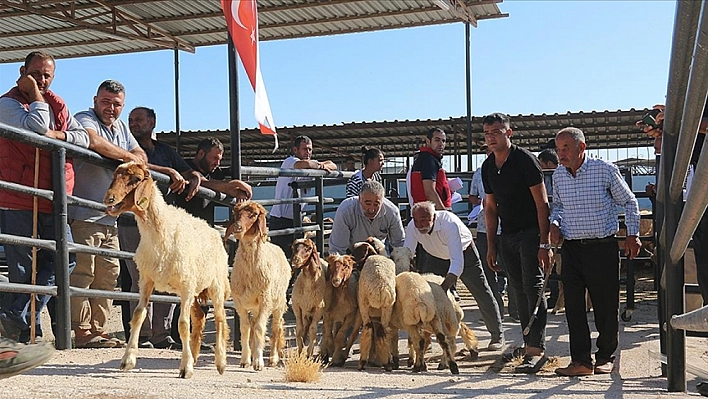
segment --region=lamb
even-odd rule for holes
[[[434,295],[437,308],[436,312],[439,316],[443,326],[443,333],[449,346],[452,354],[456,353],[456,338],[458,334],[462,337],[463,342],[470,353],[471,359],[476,359],[479,353],[478,348],[478,341],[473,331],[463,322],[464,314],[462,309],[449,291],[444,291],[440,284],[444,281],[443,277],[432,274],[424,274],[423,276],[428,282]],[[438,369],[444,369],[450,366],[451,370],[454,370],[451,363],[454,362],[454,358],[449,356],[446,351],[443,351],[443,355],[440,363]]]
[[[410,355],[414,362],[413,372],[427,371],[424,355],[429,344],[431,334],[435,334],[436,339],[443,350],[443,358],[453,374],[459,374],[459,370],[454,359],[456,332],[453,336],[446,335],[440,318],[448,314],[438,312],[438,310],[446,311],[449,307],[439,307],[436,303],[436,298],[433,292],[435,287],[419,274],[414,272],[403,272],[396,277],[396,301],[393,309],[392,324],[403,329],[408,333],[410,346],[412,350]],[[442,289],[438,284],[437,288],[442,293]]]
[[[141,237],[134,259],[140,272],[139,291],[141,297],[130,322],[131,335],[120,366],[120,370],[127,371],[135,367],[140,328],[146,316],[146,306],[153,290],[174,293],[181,298],[181,312],[178,324],[183,347],[179,374],[180,378],[191,378],[199,354],[205,317],[200,305],[211,299],[214,307],[216,331],[215,360],[218,373],[223,374],[226,364],[226,343],[229,331],[225,315],[224,303],[230,295],[228,280],[228,256],[222,244],[219,233],[204,221],[190,215],[182,209],[167,205],[144,164],[130,162],[119,165],[114,173],[112,182],[104,198],[107,215],[116,216],[128,211],[134,212]],[[192,330],[190,338],[190,312],[192,324]]]
[[[234,206],[234,220],[227,228],[224,240],[228,239],[232,234],[240,241],[235,257],[231,277],[231,287],[236,309],[240,318],[240,329],[242,340],[242,354],[240,365],[243,369],[252,365],[254,370],[262,370],[264,366],[263,355],[265,341],[266,323],[272,314],[270,366],[275,367],[282,357],[285,343],[283,314],[287,311],[286,293],[291,275],[290,265],[282,249],[268,241],[265,207],[253,201],[240,202]]]
[[[355,261],[359,270],[362,268],[366,259],[370,255],[378,255],[385,256],[387,255],[385,245],[382,241],[374,237],[368,237],[366,241],[356,243],[351,246],[351,254]]]
[[[414,264],[414,258],[412,252],[406,247],[396,247],[391,252],[391,258],[394,262],[396,266],[396,276],[404,272],[417,271]]]
[[[361,354],[358,369],[363,370],[371,354],[372,345],[374,349],[378,364],[383,364],[386,371],[392,371],[393,365],[391,354],[391,346],[389,340],[392,333],[390,326],[391,315],[396,298],[395,263],[385,256],[373,254],[376,250],[368,244],[363,244],[369,246],[365,253],[369,254],[366,258],[360,275],[358,291],[358,301],[360,314],[364,328],[361,337],[360,344]],[[380,323],[375,323],[370,319],[373,317],[380,316]]]
[[[323,344],[321,350],[322,359],[326,362],[332,356],[332,365],[339,367],[343,366],[358,335],[362,323],[358,308],[357,298],[358,274],[355,270],[356,264],[352,256],[332,254],[327,257],[330,277],[329,282],[330,297],[324,314],[323,331]],[[344,350],[347,331],[352,327],[352,333]]]
[[[291,263],[293,268],[300,268],[301,272],[295,281],[292,292],[292,306],[296,320],[296,331],[298,352],[302,352],[305,342],[309,340],[307,356],[312,356],[317,335],[317,326],[323,314],[331,290],[327,286],[327,262],[322,263],[315,244],[311,239],[304,238],[295,240],[292,245],[292,254]]]

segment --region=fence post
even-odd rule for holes
[[[68,234],[66,178],[65,173],[66,149],[60,148],[53,151],[52,163],[52,175],[54,196],[53,203],[56,243],[56,248],[54,260],[57,291],[56,303],[57,315],[56,341],[55,345],[57,349],[71,349],[71,327],[70,304],[69,271],[69,255],[67,238]]]
[[[316,235],[316,245],[320,253],[323,253],[324,249],[324,181],[323,183],[324,178],[319,175],[316,179],[315,189],[315,193],[318,198],[318,201],[316,205],[316,217],[320,228]]]
[[[300,203],[295,203],[291,206],[293,206],[293,227],[298,228],[302,227],[302,208]],[[300,193],[297,181],[293,181],[290,185],[293,191],[293,198],[300,198]],[[302,233],[294,233],[292,237],[295,239],[302,238]]]

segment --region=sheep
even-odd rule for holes
[[[232,234],[240,241],[235,256],[231,278],[231,288],[237,312],[240,318],[240,328],[242,343],[242,354],[240,364],[242,368],[253,366],[254,371],[262,370],[264,366],[263,355],[265,341],[266,323],[272,314],[271,331],[270,367],[276,367],[283,355],[285,340],[283,315],[287,309],[286,293],[291,275],[290,265],[282,249],[269,242],[265,208],[254,201],[245,201],[235,205],[233,210],[234,220],[227,228],[224,240],[228,239]]]
[[[431,334],[435,334],[436,339],[443,350],[443,358],[453,374],[459,374],[459,370],[454,360],[455,342],[457,332],[451,336],[446,334],[440,317],[447,316],[445,312],[449,307],[439,307],[436,303],[436,298],[433,292],[435,288],[420,274],[413,272],[403,272],[396,277],[396,301],[393,309],[392,324],[403,329],[408,333],[411,350],[410,357],[414,362],[413,372],[427,371],[424,355],[430,341]],[[442,292],[441,286],[436,287]]]
[[[414,264],[414,258],[412,252],[406,247],[396,247],[391,252],[391,258],[394,262],[396,266],[396,276],[404,272],[413,271],[417,271]]]
[[[292,292],[292,306],[296,321],[296,330],[298,353],[302,352],[305,342],[309,340],[307,356],[312,356],[317,335],[317,325],[323,314],[331,290],[327,286],[327,262],[321,262],[315,243],[311,239],[304,238],[295,240],[292,245],[292,254],[291,263],[293,268],[300,268],[301,272],[295,281]]]
[[[359,278],[358,297],[359,310],[364,328],[361,337],[360,346],[361,352],[358,369],[363,370],[370,356],[372,345],[375,349],[377,363],[384,365],[385,371],[392,371],[394,363],[391,356],[391,346],[389,340],[391,336],[390,320],[396,298],[395,265],[393,261],[381,255],[367,255]],[[368,244],[362,244],[370,246],[364,253],[370,254],[376,251]],[[380,316],[380,323],[375,323],[371,320],[372,316]]]
[[[190,215],[182,209],[167,205],[144,164],[130,162],[119,165],[113,174],[113,180],[104,197],[107,215],[116,216],[129,211],[134,212],[141,237],[134,258],[140,273],[139,289],[140,299],[130,323],[131,329],[130,339],[120,365],[120,370],[127,371],[135,367],[140,328],[146,316],[146,306],[153,290],[174,293],[181,298],[181,312],[178,324],[183,347],[179,374],[180,378],[191,378],[200,350],[205,317],[200,305],[211,299],[214,307],[216,331],[215,360],[218,373],[223,374],[226,364],[226,343],[229,331],[225,315],[224,302],[230,295],[228,280],[228,256],[222,244],[220,234],[204,221]],[[190,338],[190,307],[191,311],[192,330]]]
[[[432,274],[423,274],[422,276],[427,280],[431,288],[437,308],[436,312],[439,316],[443,327],[443,333],[450,348],[450,353],[456,353],[456,338],[459,334],[469,352],[472,359],[476,359],[479,353],[478,348],[478,341],[473,331],[463,322],[464,314],[462,309],[449,291],[444,291],[440,285],[445,278]],[[448,355],[447,351],[443,351],[443,356],[437,369],[441,370],[449,366],[453,371],[454,358]]]
[[[357,297],[358,274],[355,270],[356,263],[351,255],[344,255],[332,254],[327,257],[327,262],[329,266],[330,281],[330,294],[324,315],[323,330],[323,346],[321,350],[323,361],[327,362],[328,358],[332,355],[332,365],[339,367],[343,366],[357,337],[362,323],[358,308]],[[349,338],[345,349],[343,349],[348,329],[352,329],[352,333]]]
[[[351,246],[351,254],[357,265],[358,271],[362,268],[366,259],[370,255],[378,255],[385,256],[387,255],[385,245],[382,241],[374,237],[368,237],[366,241],[356,243]]]

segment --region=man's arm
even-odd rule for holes
[[[147,163],[147,155],[139,146],[131,151],[128,151],[110,142],[99,134],[97,132],[93,127],[85,127],[89,137],[89,146],[88,148],[107,158],[127,162],[132,161],[140,163]]]
[[[404,245],[405,235],[400,214],[398,207],[392,204],[392,208],[394,213],[394,217],[392,217],[389,223],[388,230],[388,239],[391,247],[393,248],[400,247]]]
[[[431,180],[423,179],[422,183],[424,190],[425,195],[427,200],[433,202],[436,210],[445,210],[446,208],[443,203],[436,190],[435,189],[435,181]]]
[[[416,234],[416,230],[412,219],[407,226],[405,230],[405,237],[403,246],[409,249],[415,257],[418,242]]]
[[[556,246],[560,245],[563,238],[560,229],[560,225],[563,218],[564,208],[559,189],[560,185],[557,181],[554,173],[553,180],[553,186],[557,188],[553,191],[553,210],[552,210],[549,224],[550,242]]]
[[[148,163],[148,169],[164,174],[170,177],[171,181],[169,187],[172,192],[181,193],[187,185],[188,183],[187,179],[181,174],[172,168]],[[188,176],[192,171],[191,169],[185,172]]]
[[[441,284],[442,290],[447,290],[455,286],[457,280],[462,273],[464,268],[464,257],[462,245],[460,238],[461,234],[459,227],[456,223],[452,225],[457,228],[451,229],[443,229],[446,238],[450,260],[450,266],[444,280]]]
[[[497,264],[496,260],[497,256],[497,236],[496,232],[498,231],[498,209],[496,200],[494,194],[485,194],[485,201],[484,199],[485,209],[484,213],[486,226],[488,234],[486,234],[488,247],[487,254],[487,262],[489,267],[493,270],[498,272],[502,270]]]
[[[339,207],[336,212],[329,240],[329,254],[346,254],[347,249],[349,248],[351,236],[351,231],[345,219],[346,219],[347,208]]]
[[[252,196],[252,189],[250,185],[240,180],[234,179],[229,181],[223,180],[210,180],[202,176],[201,185],[213,190],[227,195],[234,198],[242,200],[249,200]]]
[[[537,219],[539,227],[540,237],[540,244],[550,244],[549,227],[550,229],[549,222],[550,210],[546,193],[545,184],[542,182],[533,186],[529,187],[536,206],[537,214]],[[538,255],[539,263],[544,270],[552,266],[551,261],[550,250],[539,248]]]
[[[297,160],[292,168],[301,169],[319,169],[332,171],[337,170],[337,166],[331,161],[324,161],[320,162],[313,160]]]

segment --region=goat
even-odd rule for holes
[[[292,306],[296,321],[296,337],[298,352],[302,352],[305,342],[309,340],[307,356],[312,356],[317,335],[317,325],[322,317],[326,304],[329,300],[329,294],[331,290],[327,283],[327,262],[322,263],[315,244],[311,239],[304,238],[295,240],[292,245],[292,254],[291,263],[293,268],[300,268],[301,272],[295,281],[292,292]]]
[[[357,296],[358,274],[355,270],[356,263],[351,256],[333,254],[326,257],[330,276],[330,295],[324,315],[323,330],[323,346],[321,350],[322,359],[326,362],[332,355],[332,366],[343,366],[358,335],[361,324],[361,317],[358,310]],[[345,349],[343,350],[347,332],[351,327],[352,333],[349,338]]]
[[[141,238],[134,257],[140,274],[139,287],[140,299],[130,323],[131,335],[120,366],[123,371],[131,370],[136,364],[139,331],[146,315],[146,306],[153,290],[174,293],[181,298],[181,312],[178,325],[183,346],[179,377],[190,378],[200,350],[205,317],[200,305],[210,298],[213,302],[216,328],[215,362],[219,373],[223,374],[226,364],[225,346],[229,331],[225,316],[224,302],[230,295],[228,280],[228,256],[221,242],[219,233],[204,221],[190,215],[182,209],[167,205],[144,164],[130,162],[119,165],[113,174],[113,180],[104,197],[107,215],[116,216],[131,210],[135,215]],[[190,312],[192,324],[192,330],[190,339]]]
[[[279,247],[269,242],[265,208],[254,201],[247,201],[236,204],[233,209],[234,220],[227,228],[224,240],[228,239],[232,234],[240,241],[235,256],[231,278],[231,288],[237,312],[240,318],[240,328],[242,343],[242,354],[240,364],[242,368],[253,366],[253,370],[260,370],[264,367],[263,354],[265,343],[265,335],[268,318],[272,315],[271,330],[271,339],[270,366],[275,368],[283,354],[285,341],[283,315],[287,309],[286,293],[291,275],[291,269],[283,250]]]

